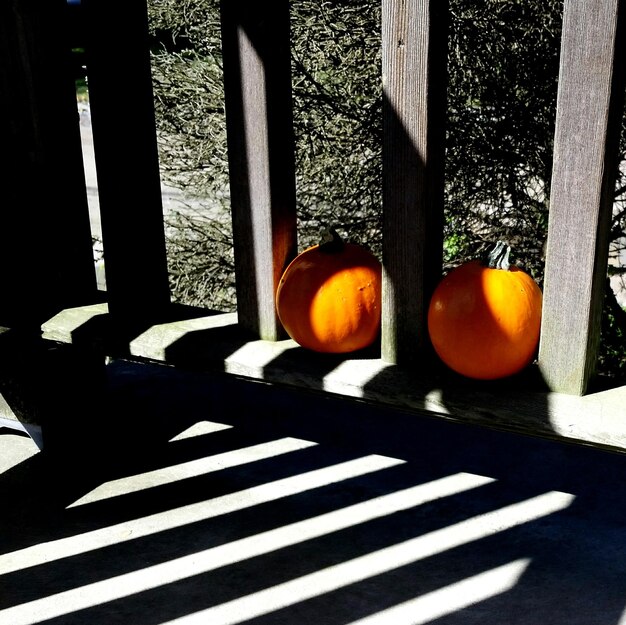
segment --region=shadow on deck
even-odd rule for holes
[[[117,361],[108,367],[110,387],[109,422],[101,431],[83,431],[80,445],[54,457],[30,447],[32,441],[13,432],[0,435],[0,458],[16,458],[0,475],[3,527],[0,567],[0,624],[32,624],[151,625],[170,623],[330,625],[435,623],[439,625],[520,624],[615,625],[626,622],[625,455],[437,419],[356,401],[218,375],[180,373],[170,368]]]

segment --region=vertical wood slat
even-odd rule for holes
[[[440,0],[382,0],[384,117],[383,122],[383,250],[384,262],[382,320],[382,358],[389,362],[409,364],[419,358],[428,344],[426,314],[430,296],[441,274],[442,254],[444,132],[446,94],[447,2]]]
[[[544,307],[539,359],[540,368],[547,383],[554,390],[574,394],[584,394],[595,364],[600,336],[600,321],[608,253],[609,231],[616,170],[616,160],[624,86],[624,2],[620,0],[565,0],[559,82],[544,293]]]
[[[98,0],[82,0],[85,13],[87,67],[103,241],[109,310],[115,317],[131,319],[157,316],[169,304],[169,292],[158,154],[155,126],[148,33],[146,0],[134,0],[118,5]]]
[[[3,203],[0,207],[0,279],[2,286],[1,321],[10,326],[32,325],[37,330],[40,323],[65,307],[88,303],[96,296],[96,288],[74,81],[72,71],[66,0],[4,0],[0,4],[0,183]]]
[[[284,335],[275,311],[275,292],[283,270],[296,251],[295,179],[289,41],[289,4],[287,0],[263,3],[252,0],[223,0],[221,4],[224,74],[231,196],[236,274],[238,316],[240,325],[265,340],[275,340]]]

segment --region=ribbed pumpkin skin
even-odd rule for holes
[[[542,293],[535,281],[523,271],[513,266],[508,270],[486,267],[478,261],[471,261],[453,270],[440,282],[431,299],[428,315],[428,328],[430,337],[435,350],[443,362],[456,372],[471,378],[486,380],[507,377],[520,371],[530,363],[535,353],[539,339],[542,305]]]
[[[304,251],[292,261],[283,274],[277,290],[276,305],[279,318],[289,336],[303,347],[319,352],[332,353],[345,353],[364,348],[374,341],[379,331],[381,304],[381,266],[376,257],[367,250],[355,244],[346,243],[340,252],[325,252],[317,245]]]

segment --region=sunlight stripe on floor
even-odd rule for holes
[[[481,486],[494,481],[490,478],[464,473],[460,473],[384,495],[321,515],[168,561],[70,590],[26,604],[33,610],[47,618],[51,618],[156,588],[280,549],[335,532]],[[19,622],[20,610],[9,615]]]
[[[402,460],[378,455],[370,455],[341,463],[324,467],[225,495],[172,509],[98,529],[32,546],[12,552],[0,555],[0,575],[43,564],[132,540],[148,536],[194,523],[210,519],[329,485],[372,473],[406,463]]]
[[[573,495],[553,491],[455,524],[362,556],[347,561],[207,609],[160,624],[165,625],[196,625],[204,622],[213,625],[235,625],[345,587],[458,547],[516,527],[567,508],[574,499]]]
[[[206,474],[267,459],[300,450],[317,445],[317,443],[293,438],[284,438],[213,455],[169,466],[103,483],[67,507],[70,508],[153,488]]]
[[[352,584],[514,527],[560,510],[570,505],[573,497],[563,493],[551,492],[455,524],[359,557],[341,563],[181,618],[170,621],[166,625],[188,625],[192,623],[210,623],[214,625],[233,625]],[[285,542],[286,536],[279,536],[287,528],[282,528],[157,565],[70,590],[10,608],[0,613],[13,625],[31,625],[41,619],[50,619],[150,590],[228,565],[243,559],[315,537],[321,530],[314,530],[314,522],[307,530],[305,521],[290,527],[291,539]],[[256,551],[250,549],[251,545],[243,545],[247,541],[255,545]],[[356,522],[351,518],[350,526]]]
[[[203,420],[196,423],[173,437],[169,442],[174,442],[189,438],[206,435],[233,428],[233,426],[231,425],[215,422]]]
[[[511,590],[518,582],[530,563],[531,559],[520,559],[481,573],[407,601],[367,617],[352,622],[347,625],[424,625],[442,617],[449,615]]]

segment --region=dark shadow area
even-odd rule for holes
[[[93,300],[96,290],[73,74],[66,6],[64,2],[46,3],[37,6],[21,2],[5,2],[0,9],[0,56],[3,62],[0,77],[0,132],[2,136],[2,168],[0,172],[3,192],[2,207],[3,227],[0,233],[0,271],[4,294],[0,317],[3,324],[13,328],[32,329],[59,307]],[[56,205],[51,201],[51,189],[62,201]]]
[[[0,475],[4,528],[0,558],[0,618],[15,625],[22,622],[156,625],[189,615],[211,623],[303,623],[346,624],[389,611],[390,623],[430,622],[454,625],[559,623],[617,625],[625,606],[626,574],[624,531],[626,455],[451,422],[315,392],[283,388],[230,376],[183,373],[168,367],[118,361],[108,366],[108,455],[75,466],[70,447],[63,459],[41,452]],[[194,436],[171,439],[207,421],[218,425]]]

